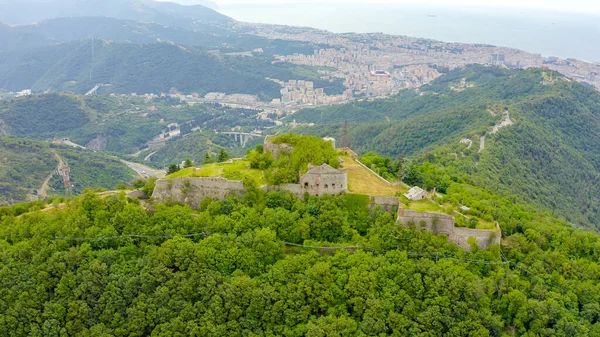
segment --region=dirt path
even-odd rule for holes
[[[482,135],[480,138],[480,146],[478,152],[479,153],[481,153],[485,148],[485,135]]]
[[[499,123],[493,127],[493,129],[490,133],[490,134],[494,134],[498,132],[501,128],[508,126],[514,125],[514,123],[510,118],[510,116],[508,112],[505,113],[505,118]],[[478,153],[481,153],[485,148],[485,134],[480,137],[480,147]]]
[[[51,179],[56,173],[60,168],[64,166],[64,163],[61,157],[53,150],[51,150],[52,153],[56,159],[58,163],[56,170],[50,173],[43,183],[38,191],[38,198],[44,199],[47,198],[47,190],[49,187],[49,183]]]

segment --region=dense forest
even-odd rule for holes
[[[600,94],[592,89],[565,79],[555,72],[551,76],[540,69],[510,70],[479,66],[473,66],[451,72],[415,92],[407,91],[389,99],[372,102],[355,102],[343,105],[300,111],[292,117],[298,121],[319,123],[314,127],[298,128],[295,132],[325,136],[341,137],[345,120],[350,125],[347,137],[352,148],[361,153],[375,151],[396,160],[400,157],[411,158],[417,163],[429,162],[445,170],[447,176],[455,180],[462,180],[505,195],[513,195],[577,224],[588,226],[600,226],[600,189],[597,183],[600,176],[600,159],[597,149],[600,137]],[[499,124],[505,117],[504,110],[508,113],[513,124],[492,135],[493,126]],[[470,86],[465,90],[456,90],[463,78]],[[557,78],[553,83],[543,81],[551,77]],[[423,186],[435,186],[416,179]]]
[[[90,193],[66,203],[57,198],[50,206],[36,203],[0,209],[0,335],[15,336],[57,336],[62,334],[88,336],[386,336],[446,335],[453,336],[597,336],[600,332],[599,235],[573,230],[564,223],[486,191],[464,185],[455,186],[451,194],[457,198],[472,200],[475,213],[490,209],[502,227],[505,238],[502,245],[467,254],[443,237],[396,224],[393,215],[367,207],[368,200],[352,195],[299,200],[289,194],[267,193],[248,185],[247,194],[222,201],[206,200],[197,212],[185,206],[156,204],[146,208],[122,195],[100,197]]]

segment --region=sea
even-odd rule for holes
[[[380,4],[372,5],[350,4],[342,5],[312,4],[270,5],[231,5],[221,6],[218,11],[239,21],[312,27],[337,33],[354,32],[360,33],[375,32],[433,39],[448,42],[477,43],[516,48],[533,53],[564,58],[573,58],[590,62],[600,62],[600,14],[582,13],[568,13],[525,9],[478,7],[454,7]]]

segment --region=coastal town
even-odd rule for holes
[[[269,79],[281,85],[281,97],[268,102],[260,101],[257,96],[244,94],[209,93],[204,96],[176,94],[171,95],[192,104],[201,103],[218,103],[235,107],[260,109],[280,115],[289,115],[301,109],[342,103],[357,100],[384,98],[410,88],[418,88],[440,77],[445,72],[472,64],[479,64],[517,69],[540,67],[557,71],[568,78],[585,84],[600,90],[600,64],[571,59],[561,59],[557,57],[547,57],[511,48],[477,44],[449,43],[433,40],[377,33],[371,34],[336,34],[326,31],[309,28],[239,23],[250,30],[251,34],[275,40],[286,40],[306,42],[329,47],[316,49],[310,54],[273,55],[273,63],[281,62],[299,65],[319,67],[322,80],[341,80],[346,90],[340,95],[327,95],[323,89],[316,87],[312,81]],[[243,55],[250,58],[254,53],[262,53],[262,50],[254,50]]]
[[[600,64],[571,59],[563,59],[525,52],[517,49],[478,44],[450,43],[426,39],[377,33],[363,34],[338,34],[311,28],[242,23],[237,23],[251,35],[276,40],[307,42],[319,47],[310,54],[273,55],[272,63],[286,63],[317,68],[322,81],[340,81],[345,89],[339,94],[327,94],[325,90],[316,86],[313,81],[294,79],[285,81],[274,78],[267,78],[281,86],[280,97],[265,102],[255,95],[235,93],[210,92],[203,95],[198,93],[186,94],[176,92],[136,94],[130,95],[151,98],[165,95],[182,100],[189,104],[216,103],[237,108],[246,108],[262,110],[265,116],[275,113],[279,116],[289,115],[301,109],[345,103],[354,100],[369,100],[388,97],[407,89],[418,88],[440,77],[445,72],[472,64],[479,64],[517,69],[539,67],[557,71],[569,78],[600,90]],[[252,57],[264,52],[261,47],[247,52],[229,53],[230,57]],[[11,95],[15,97],[31,95],[31,90],[25,90]]]

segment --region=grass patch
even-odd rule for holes
[[[408,209],[413,210],[419,212],[430,212],[445,213],[445,209],[434,203],[428,200],[419,200],[417,201],[410,201],[407,207]]]
[[[166,177],[169,179],[191,177],[222,177],[231,180],[241,181],[245,178],[248,178],[252,180],[258,185],[263,185],[266,183],[264,179],[262,171],[255,169],[251,169],[249,161],[245,160],[239,160],[232,163],[216,163],[204,165],[200,167],[194,167],[183,169]]]
[[[357,163],[351,156],[341,156],[343,163],[341,168],[346,170],[348,173],[348,187],[350,192],[360,194],[379,196],[394,196],[398,193],[404,193],[407,191],[401,186],[393,187],[386,184],[375,175],[365,168]]]

